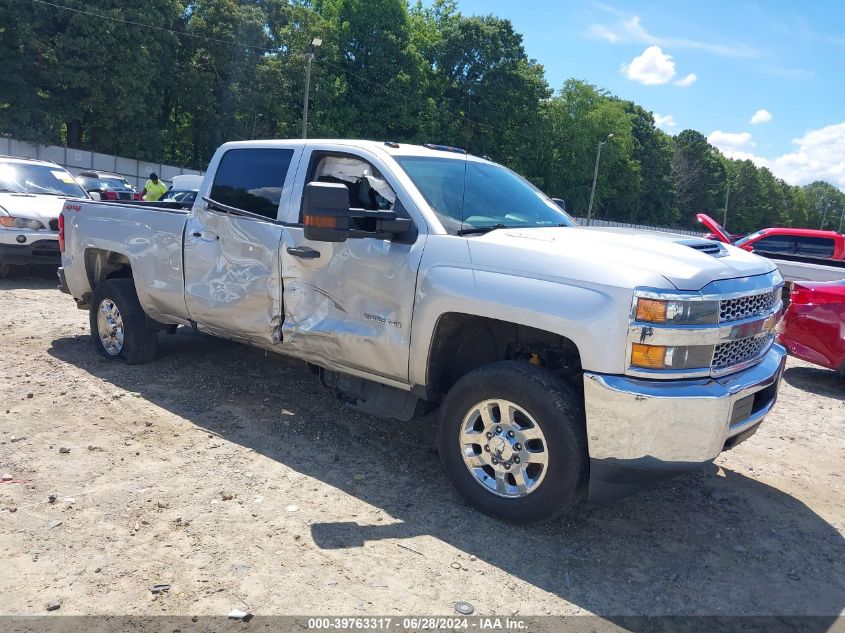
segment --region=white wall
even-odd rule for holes
[[[169,184],[169,180],[175,175],[190,174],[202,175],[202,172],[171,165],[150,163],[143,161],[58,146],[39,146],[9,138],[0,137],[0,155],[23,157],[52,161],[63,166],[76,176],[81,171],[91,169],[119,174],[125,177],[140,190],[148,178],[150,172],[156,172],[162,180]]]

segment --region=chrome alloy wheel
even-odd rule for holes
[[[548,466],[548,452],[546,440],[538,424],[523,408],[507,400],[496,399],[483,401],[472,407],[462,422],[459,433],[459,444],[464,463],[477,482],[496,495],[508,498],[523,497],[535,491],[544,479]]]
[[[101,302],[98,308],[97,318],[98,332],[103,348],[109,355],[114,356],[119,355],[123,348],[125,334],[123,320],[119,310],[113,301],[108,298],[104,298]]]

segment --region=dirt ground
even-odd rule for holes
[[[594,613],[608,617],[641,614],[839,614],[845,612],[845,383],[831,372],[790,359],[778,406],[753,438],[718,458],[714,466],[659,485],[623,500],[584,507],[560,522],[530,529],[505,525],[468,509],[443,476],[434,447],[432,420],[404,424],[351,412],[330,396],[300,362],[187,331],[163,336],[158,359],[144,366],[128,366],[98,358],[90,346],[87,315],[56,289],[52,273],[0,280],[0,373],[0,470],[14,479],[0,486],[0,614],[42,614],[48,601],[60,601],[62,614],[227,614],[233,607],[257,614],[453,614],[455,601],[469,601],[480,615],[528,615]],[[169,591],[153,595],[152,585],[170,583]]]

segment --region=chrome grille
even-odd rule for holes
[[[764,314],[770,311],[776,303],[778,298],[778,291],[774,290],[767,292],[730,299],[720,301],[720,322],[728,322],[747,318]]]
[[[736,340],[716,345],[711,366],[711,370],[717,372],[752,359],[760,355],[763,350],[769,346],[773,339],[772,335],[766,334]]]

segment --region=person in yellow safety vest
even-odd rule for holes
[[[167,186],[159,180],[157,174],[154,172],[150,174],[149,179],[145,184],[142,194],[142,199],[148,201],[157,201],[164,195],[167,190]]]

